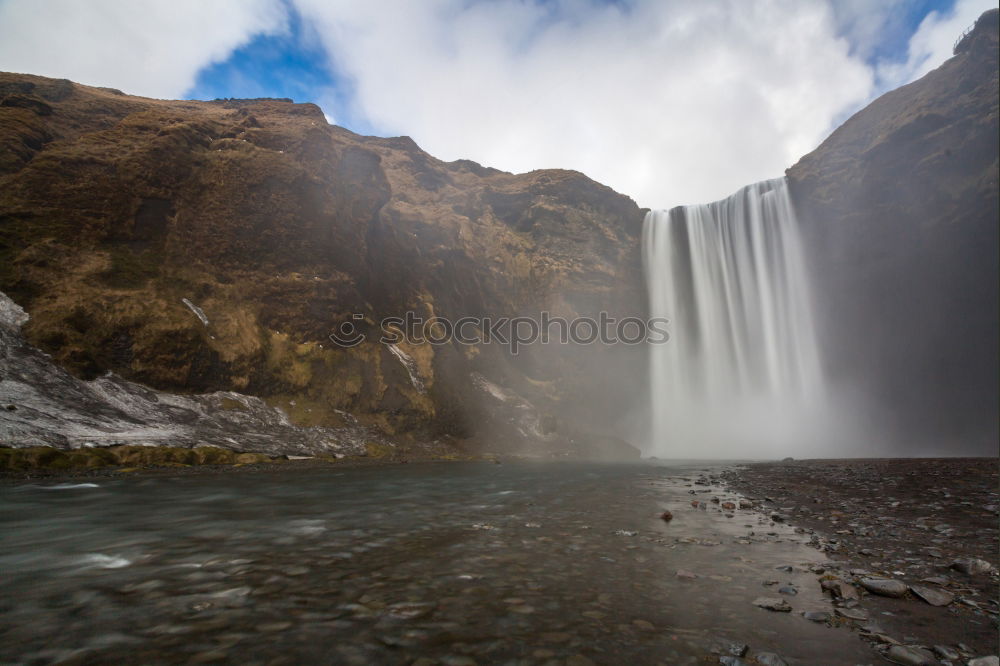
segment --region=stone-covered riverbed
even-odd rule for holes
[[[827,553],[838,564],[828,571],[826,584],[838,607],[855,616],[846,618],[877,649],[903,663],[966,663],[967,659],[997,654],[1000,605],[998,518],[1000,511],[997,459],[914,459],[857,459],[789,461],[736,466],[723,473],[730,486],[760,500],[758,504],[767,514],[775,514],[806,533],[814,547]],[[843,586],[841,596],[830,578],[834,574]]]
[[[807,545],[809,537],[768,518],[719,484],[725,465],[614,465],[449,463],[370,468],[300,470],[16,484],[0,488],[0,571],[0,661],[5,663],[132,664],[228,662],[250,664],[658,664],[735,663],[739,653],[750,663],[799,664],[865,664],[880,659],[851,629],[838,622],[816,578],[829,566],[824,553]],[[802,613],[830,613],[830,621],[809,621]],[[674,514],[668,523],[659,518],[664,509]]]

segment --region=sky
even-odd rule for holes
[[[575,169],[634,198],[643,207],[664,208],[719,199],[748,183],[779,176],[857,110],[882,93],[922,76],[951,56],[954,40],[997,0],[411,0],[20,0],[0,0],[0,69],[68,79],[156,98],[285,97],[321,105],[329,120],[361,134],[408,135],[432,155],[445,160],[468,159],[515,173],[541,168]]]

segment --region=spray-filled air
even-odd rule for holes
[[[651,437],[645,453],[662,457],[762,457],[792,454],[815,440],[825,391],[797,222],[784,178],[753,184],[718,202],[647,213],[644,225],[644,262],[650,302],[650,316],[669,319],[670,341],[650,346]]]

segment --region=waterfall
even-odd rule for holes
[[[643,255],[651,316],[669,319],[670,341],[650,346],[651,439],[645,453],[665,457],[760,457],[797,452],[822,404],[824,392],[806,272],[796,218],[784,178],[749,185],[723,201],[647,213],[643,231]]]

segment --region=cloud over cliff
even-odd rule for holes
[[[467,2],[463,0],[356,2],[349,0],[252,0],[248,2],[34,2],[12,0],[0,5],[0,69],[64,77],[150,96],[177,97],[192,89],[199,70],[225,59],[260,35],[287,32],[290,15],[301,20],[303,39],[323,45],[334,83],[313,93],[329,114],[350,126],[383,134],[408,134],[429,152],[445,159],[469,158],[513,172],[550,167],[573,168],[636,198],[642,206],[662,207],[721,198],[744,184],[777,175],[818,144],[835,125],[883,90],[914,79],[946,59],[956,36],[992,3],[985,0],[938,1],[896,0],[887,3],[774,0],[764,2],[679,0],[675,2],[603,2],[588,0]]]

